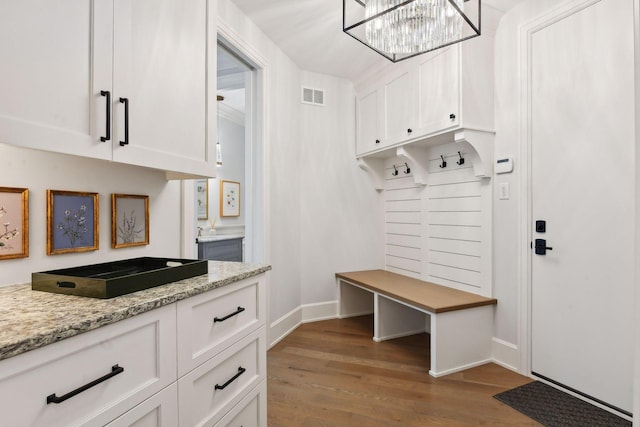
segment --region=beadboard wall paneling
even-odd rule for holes
[[[385,164],[385,266],[387,270],[486,296],[491,296],[491,186],[488,180],[475,177],[470,160],[465,160],[463,165],[456,164],[460,159],[456,143],[431,148],[428,153],[428,183],[426,187],[416,185],[411,174],[404,174],[406,168],[399,158],[388,159]],[[442,163],[441,154],[448,164],[444,169],[440,167]],[[394,164],[398,170],[398,176],[392,176]]]
[[[405,174],[406,168],[397,158],[386,160],[385,167],[385,266],[387,270],[417,278],[422,278],[422,254],[424,229],[422,210],[422,188],[416,187],[412,174]],[[395,164],[399,172],[397,176],[393,176]]]

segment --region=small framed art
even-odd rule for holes
[[[144,195],[112,194],[111,199],[112,213],[111,218],[112,240],[112,248],[119,248],[135,246],[149,245],[149,196]]]
[[[196,192],[196,198],[197,220],[208,220],[208,181],[207,179],[195,180]]]
[[[89,251],[97,250],[99,246],[99,195],[95,193],[55,190],[47,190],[47,255]]]
[[[24,188],[0,187],[0,260],[6,259],[23,258],[28,257],[29,215],[28,217],[29,208],[28,189]]]
[[[235,217],[240,216],[240,182],[226,181],[220,181],[220,217]]]

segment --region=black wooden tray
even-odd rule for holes
[[[110,298],[209,273],[206,260],[198,260],[171,258],[159,258],[143,257],[138,258],[36,273],[32,273],[32,289],[42,291],[98,298]]]

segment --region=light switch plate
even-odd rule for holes
[[[502,200],[507,200],[510,198],[509,189],[509,184],[508,182],[504,182],[499,184],[499,199]]]

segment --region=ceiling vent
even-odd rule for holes
[[[324,90],[320,90],[306,87],[302,87],[302,98],[301,102],[305,104],[309,104],[313,105],[324,106],[325,102]]]

